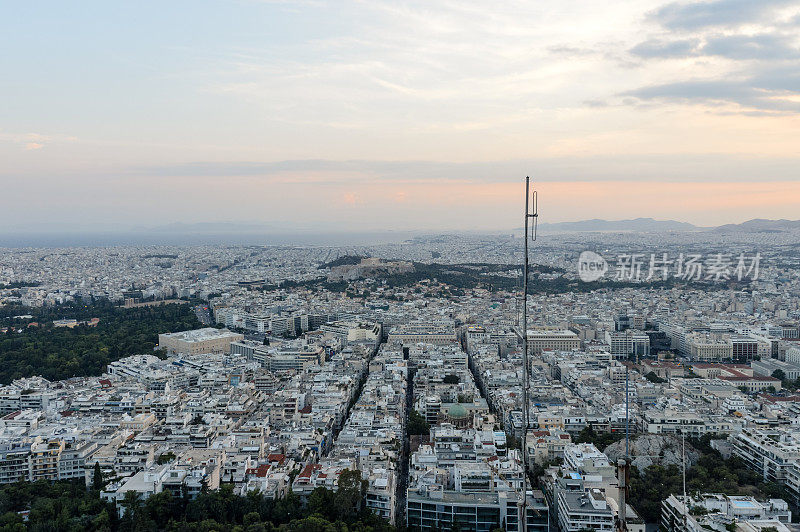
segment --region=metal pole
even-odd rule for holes
[[[685,434],[682,429],[681,433],[682,437],[682,476],[683,492],[683,496],[685,508],[688,508],[686,501],[686,466],[685,443]]]
[[[627,459],[621,459],[618,463],[617,473],[619,493],[618,497],[619,501],[618,512],[617,530],[623,532],[627,530],[627,510],[628,490],[629,478],[628,469],[629,467]]]
[[[530,178],[526,175],[525,184],[525,205],[524,228],[524,253],[523,286],[522,324],[523,346],[523,421],[524,425],[522,445],[523,465],[523,479],[522,510],[520,520],[522,524],[521,528],[523,532],[527,531],[527,513],[528,469],[527,438],[529,426],[529,400],[528,396],[529,380],[528,353],[527,311],[529,265],[528,247],[529,225]]]
[[[630,455],[629,448],[629,369],[626,363],[625,398],[625,458],[618,461],[618,475],[619,498],[618,525],[617,529],[621,532],[627,531],[627,504],[628,496]]]
[[[683,496],[682,501],[684,506],[683,517],[683,532],[688,531],[688,520],[689,506],[687,501],[686,488],[686,472],[685,449],[685,434],[683,430],[681,430],[682,442],[682,474],[683,492]]]
[[[629,369],[626,363],[626,370],[625,393],[625,455],[626,463],[630,461],[629,446]]]

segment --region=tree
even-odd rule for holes
[[[244,516],[243,524],[247,528],[248,532],[252,531],[261,530],[266,530],[261,522],[261,518],[258,512],[250,512]]]
[[[349,515],[360,513],[362,508],[363,500],[366,494],[367,482],[363,480],[360,470],[343,470],[339,477],[337,483],[337,491],[334,497],[334,502],[339,514],[339,518],[344,519]]]
[[[100,531],[110,531],[112,523],[110,515],[107,509],[103,509],[99,515],[92,520],[92,524],[94,529]]]
[[[136,492],[128,492],[119,504],[127,511],[121,520],[114,505],[101,499],[96,490],[86,490],[83,480],[23,482],[0,485],[0,530],[14,532],[28,530],[97,530],[112,532],[163,530],[170,532],[187,531],[249,532],[321,530],[325,531],[382,532],[395,530],[388,523],[368,510],[363,503],[367,484],[360,479],[360,472],[345,473],[340,494],[320,487],[310,497],[308,505],[304,508],[298,496],[291,491],[284,498],[274,501],[257,492],[251,492],[244,496],[235,495],[229,483],[218,490],[201,493],[194,499],[175,497],[168,491],[152,495],[143,502]],[[18,511],[30,510],[27,523],[23,523]]]
[[[135,491],[131,490],[125,492],[123,500],[121,503],[122,506],[125,510],[125,516],[132,520],[133,514],[137,512],[140,506],[141,502],[141,497],[139,493]]]
[[[144,505],[150,520],[156,523],[167,523],[173,516],[174,500],[172,494],[168,489],[151,496],[146,500]]]
[[[624,434],[620,433],[608,432],[600,433],[596,432],[591,424],[588,425],[580,432],[575,440],[575,443],[589,443],[594,444],[601,452],[610,445],[624,438]]]
[[[160,465],[166,464],[171,462],[176,459],[176,455],[171,451],[167,451],[169,452],[163,453],[158,457],[157,462]]]
[[[275,520],[287,522],[300,518],[304,515],[301,500],[294,492],[290,490],[287,495],[278,501],[273,512],[273,517]]]
[[[771,376],[778,379],[782,382],[786,380],[786,375],[784,371],[780,369],[777,369],[772,372]]]
[[[443,383],[448,384],[459,384],[460,382],[460,377],[457,375],[451,374],[447,374],[443,379]]]
[[[313,514],[318,514],[330,519],[335,519],[335,514],[334,493],[323,487],[318,487],[313,490],[308,499],[307,506],[308,510]]]
[[[103,476],[101,468],[97,460],[94,465],[93,476],[93,480],[92,485],[94,489],[99,490],[103,488],[104,486]]]
[[[407,423],[406,430],[408,435],[429,435],[430,431],[430,426],[424,417],[420,413],[415,410],[412,410],[409,415],[409,419]]]

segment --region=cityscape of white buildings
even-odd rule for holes
[[[359,470],[366,485],[365,505],[392,523],[423,529],[520,530],[523,517],[529,531],[615,530],[621,515],[616,463],[594,445],[573,442],[582,431],[697,437],[712,433],[716,447],[738,457],[765,480],[783,485],[790,499],[761,501],[729,494],[673,494],[663,502],[662,528],[681,532],[789,530],[792,506],[800,503],[800,396],[781,388],[800,377],[800,272],[783,259],[793,243],[767,234],[760,278],[746,286],[626,286],[532,294],[529,301],[530,429],[525,433],[521,387],[525,369],[518,337],[520,302],[517,291],[469,287],[453,291],[434,279],[396,286],[381,279],[379,262],[333,272],[333,284],[347,277],[347,288],[340,291],[313,282],[333,271],[319,266],[347,253],[401,260],[391,271],[406,275],[411,260],[447,264],[518,264],[519,239],[443,238],[343,250],[291,247],[14,249],[0,256],[0,287],[0,304],[51,305],[102,297],[129,306],[182,298],[192,301],[206,328],[159,336],[159,353],[130,356],[110,363],[103,375],[50,382],[40,377],[19,379],[0,387],[0,483],[79,478],[91,484],[96,463],[107,480],[102,497],[121,502],[131,490],[144,498],[164,490],[192,495],[230,482],[238,494],[256,491],[275,499],[292,492],[305,499],[317,487],[335,488],[342,471]],[[576,283],[569,239],[546,241],[536,259],[566,283]],[[523,453],[540,474],[540,484],[523,493]],[[408,420],[418,413],[429,426],[428,433],[408,437]],[[624,512],[629,530],[645,531],[636,508],[628,504]],[[622,253],[643,245],[640,237],[624,234],[615,242]],[[716,245],[745,250],[754,243],[747,236],[733,242],[721,236]],[[681,234],[663,246],[710,245]]]

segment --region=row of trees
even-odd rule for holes
[[[776,369],[771,376],[780,380],[781,380],[782,388],[791,391],[795,391],[800,389],[800,379],[794,380],[788,379],[788,378],[784,371],[780,369]]]
[[[3,284],[5,283],[0,283],[0,289],[14,289],[26,287],[34,287],[39,286],[40,283],[36,282],[14,281],[9,283]]]
[[[587,425],[577,436],[574,441],[576,443],[590,443],[595,445],[600,451],[604,451],[608,446],[619,441],[624,438],[624,433],[616,432],[597,432],[592,425]]]
[[[314,489],[305,505],[292,491],[286,497],[277,501],[266,498],[254,491],[244,496],[235,495],[230,484],[223,485],[220,490],[203,492],[193,499],[166,491],[143,500],[134,492],[129,492],[121,503],[125,514],[120,518],[114,505],[101,500],[99,491],[85,489],[83,482],[62,481],[12,484],[0,487],[0,531],[46,530],[69,531],[89,530],[106,531],[214,531],[237,532],[286,531],[330,531],[371,532],[390,531],[394,529],[363,505],[365,486],[359,471],[346,471],[340,477],[337,491],[320,488]],[[22,512],[29,512],[26,523]]]
[[[652,371],[646,374],[645,373],[645,378],[649,381],[655,383],[662,383],[666,382],[666,379],[660,377],[654,372]]]
[[[192,308],[186,304],[173,304],[154,307],[120,308],[104,300],[91,305],[70,305],[51,308],[3,307],[0,316],[9,329],[5,335],[0,336],[0,384],[6,384],[17,378],[39,375],[51,380],[58,380],[76,376],[100,375],[109,362],[135,354],[153,354],[158,341],[158,334],[196,328],[201,326]],[[96,326],[79,325],[73,328],[53,326],[52,321],[64,317],[85,320],[96,317],[101,319]],[[22,320],[13,316],[32,314],[33,319]],[[34,320],[39,326],[24,326]]]

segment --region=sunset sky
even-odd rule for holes
[[[3,3],[0,9],[0,223],[4,227],[119,227],[212,221],[295,223],[303,229],[509,229],[520,225],[523,177],[529,173],[538,184],[542,222],[647,216],[710,225],[760,218],[800,218],[800,4],[795,0],[714,0],[705,2],[625,1],[502,1],[274,0],[133,2],[56,0]]]

